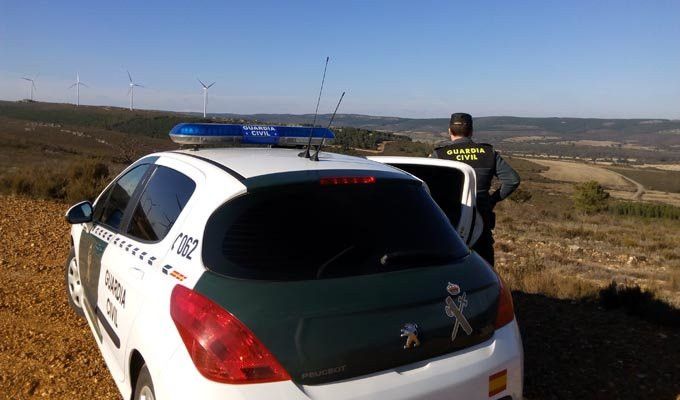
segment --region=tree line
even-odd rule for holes
[[[369,149],[373,150],[377,149],[379,144],[388,141],[411,142],[411,138],[401,135],[385,132],[376,131],[359,128],[345,127],[333,128],[335,135],[334,145],[339,146],[344,150],[355,149]]]
[[[616,215],[637,216],[647,218],[659,218],[675,220],[680,220],[680,208],[665,204],[633,202],[617,202],[609,205],[608,211]]]
[[[596,181],[590,181],[575,185],[573,200],[575,208],[580,211],[591,214],[605,211],[615,215],[633,216],[647,218],[656,218],[676,220],[680,220],[680,207],[665,204],[627,201],[612,201],[608,192]]]

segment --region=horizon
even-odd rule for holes
[[[538,119],[585,119],[608,120],[638,120],[645,121],[662,120],[672,122],[680,122],[680,118],[639,117],[631,118],[583,117],[561,116],[501,115],[472,115],[473,119],[486,118],[515,118]],[[268,115],[274,116],[279,115],[284,116],[313,117],[315,113],[276,113],[266,112],[244,113],[218,112],[209,112],[207,118],[213,117],[232,116],[245,116]],[[443,119],[448,120],[451,116],[433,117],[407,117],[392,115],[381,115],[343,112],[337,112],[336,118],[340,116],[358,116],[378,118],[391,118],[421,120],[432,120]],[[190,114],[202,114],[201,110],[188,110],[190,111],[145,108],[135,108],[133,112],[150,112],[167,113]],[[109,105],[85,104],[81,101],[80,107],[90,107],[113,108],[124,110],[128,110],[128,107],[119,105]],[[32,103],[43,104],[48,104],[72,106],[77,109],[75,103],[63,102],[51,102],[36,100]],[[0,99],[0,101],[13,102],[23,102],[28,103],[30,99],[25,99],[12,100]],[[332,112],[319,112],[317,116],[331,116]]]
[[[674,51],[680,38],[680,2],[597,2],[577,1],[569,3],[532,1],[515,6],[498,0],[477,4],[428,3],[424,8],[405,2],[349,2],[341,6],[301,2],[281,7],[276,3],[226,5],[212,1],[198,7],[177,2],[90,4],[85,2],[28,4],[3,2],[0,6],[0,99],[11,101],[28,98],[29,85],[20,78],[37,76],[36,101],[75,103],[75,90],[67,87],[75,82],[76,72],[90,88],[80,88],[81,105],[126,107],[127,69],[135,81],[147,86],[135,91],[135,104],[142,109],[192,113],[202,111],[202,90],[196,79],[217,83],[209,92],[208,114],[313,114],[326,55],[331,58],[319,113],[330,113],[342,90],[348,93],[338,113],[419,119],[446,118],[453,112],[468,112],[474,116],[511,116],[533,118],[680,119],[680,52]]]

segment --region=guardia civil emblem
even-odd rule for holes
[[[446,290],[450,295],[445,298],[445,312],[447,316],[455,320],[453,329],[450,340],[455,341],[460,327],[469,336],[473,330],[463,312],[468,304],[465,291],[461,293],[459,285],[448,282]],[[458,297],[454,299],[455,295]]]

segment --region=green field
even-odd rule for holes
[[[680,171],[672,171],[652,169],[639,169],[616,167],[607,168],[638,182],[648,189],[672,193],[680,193]]]

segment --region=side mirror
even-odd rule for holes
[[[69,224],[78,224],[90,222],[92,221],[93,211],[92,204],[88,201],[85,201],[78,203],[68,209],[65,216],[66,220]]]

